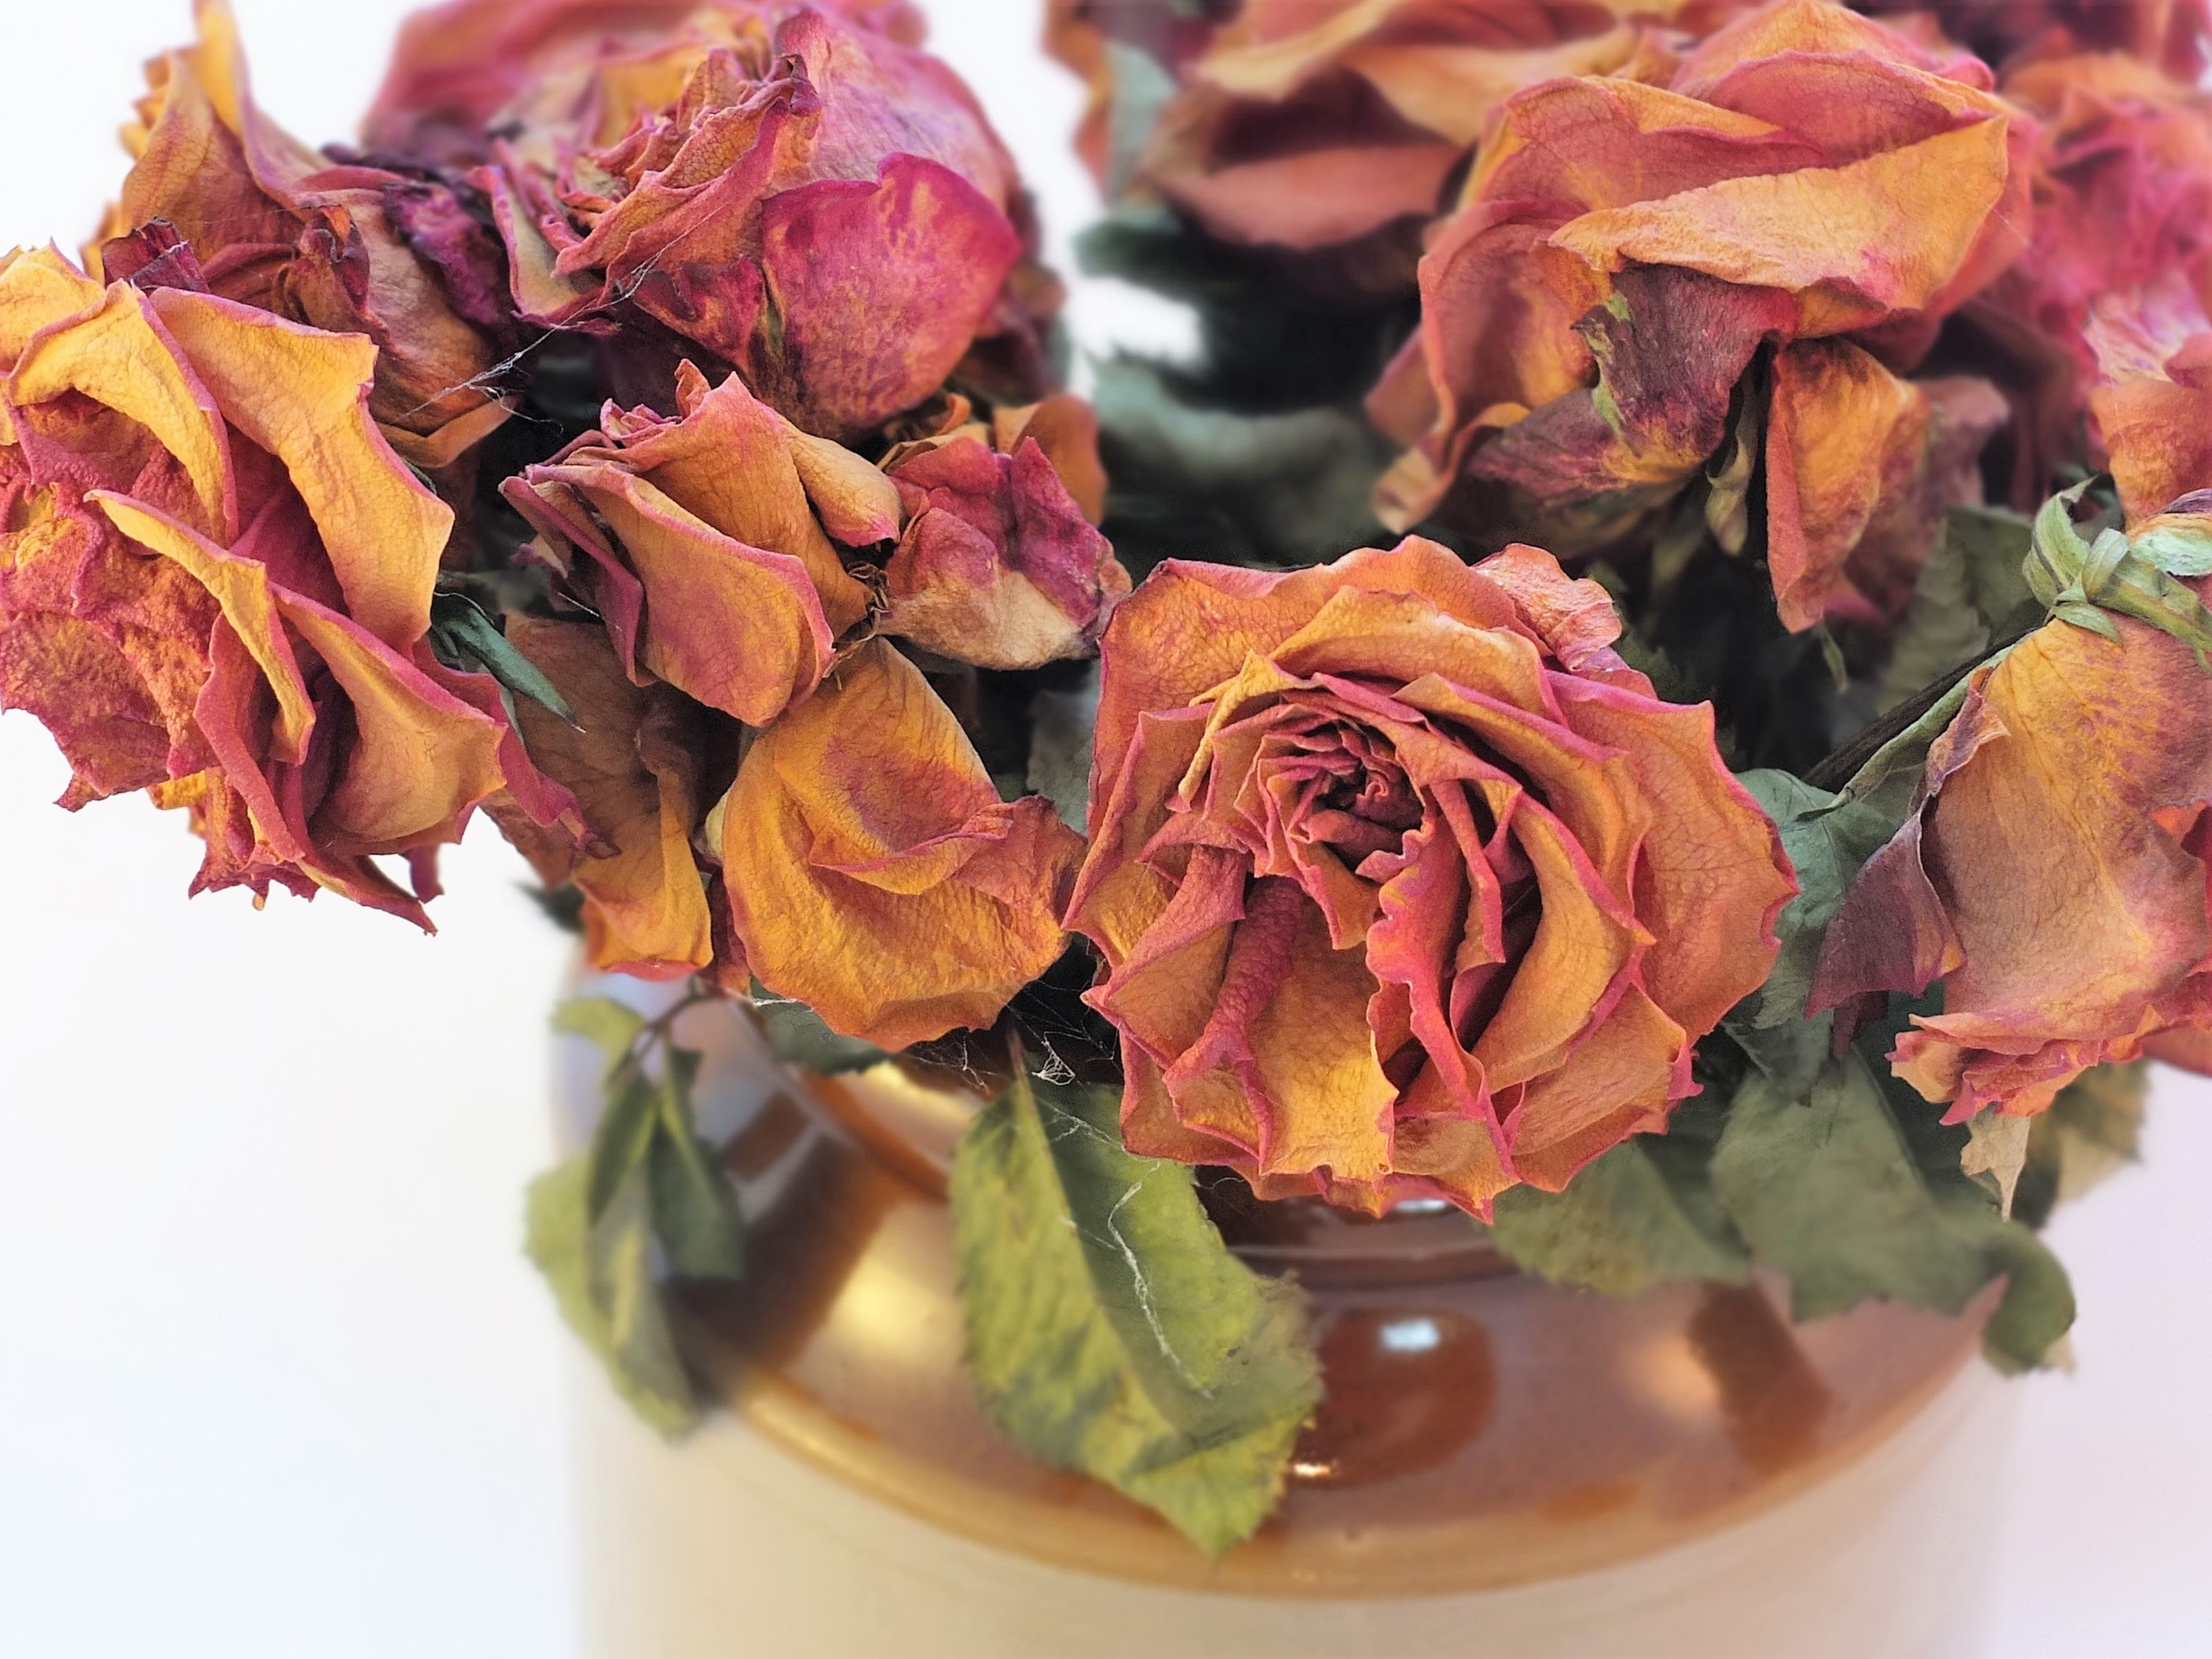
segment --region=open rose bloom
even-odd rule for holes
[[[1098,943],[1112,971],[1091,998],[1125,1036],[1125,1133],[1137,1152],[1245,1168],[1263,1193],[1311,1189],[1377,1213],[1402,1195],[1440,1195],[1474,1210],[1518,1180],[1553,1189],[1627,1133],[1663,1128],[1669,1107],[1688,1093],[1693,1043],[1765,978],[1777,949],[1771,926],[1795,887],[1769,822],[1720,764],[1707,710],[1668,706],[1610,649],[1619,625],[1602,589],[1567,580],[1547,554],[1515,547],[1470,569],[1440,545],[1414,540],[1286,577],[1169,565],[1121,612],[1106,645],[1091,850],[1069,920]]]
[[[198,890],[337,896],[428,927],[439,854],[483,813],[525,859],[590,969],[736,1007],[785,1064],[972,1095],[951,1179],[967,1279],[1035,1256],[1007,1314],[969,1327],[979,1377],[1000,1341],[1057,1341],[991,1409],[1040,1456],[1101,1475],[1220,1548],[1264,1519],[1314,1395],[1299,1291],[1248,1281],[1215,1222],[1443,1215],[1538,1274],[1615,1290],[1683,1279],[1793,1284],[1803,1319],[1882,1298],[1981,1318],[2004,1364],[2042,1364],[2072,1314],[2062,1273],[2014,1210],[2023,1167],[2050,1175],[2154,1058],[2212,1067],[2212,118],[2203,1],[1039,0],[1039,24],[1091,99],[1078,143],[1109,202],[1086,257],[1189,307],[1196,349],[1172,362],[1088,361],[1058,337],[1060,297],[1016,155],[903,0],[449,0],[410,21],[359,144],[316,150],[264,113],[224,0],[198,0],[197,41],[149,64],[118,191],[88,246],[0,257],[0,701],[44,722],[71,767],[66,807],[145,790],[204,842]],[[666,1284],[738,1273],[740,1152],[702,1139],[672,1027],[599,1005],[563,1026],[611,1038],[608,1120],[537,1250],[631,1395],[690,1420]],[[1181,1397],[1129,1331],[1202,1328],[1246,1291],[1280,1328],[1196,1338],[1243,1370]],[[1160,1491],[1198,1468],[1251,1502],[1200,1523]],[[1288,1345],[1261,1455],[1236,1413]],[[1136,1382],[1052,1389],[1112,1349]],[[1045,1302],[1127,1270],[1098,1308]]]

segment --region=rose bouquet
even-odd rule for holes
[[[2047,1364],[2073,1317],[2065,1276],[2033,1229],[2100,1159],[2132,1146],[2145,1056],[2211,1067],[2212,122],[2201,4],[1878,6],[1394,0],[1050,8],[1050,40],[1093,88],[1082,145],[1112,204],[1085,257],[1195,308],[1199,356],[1097,364],[1095,407],[1062,389],[1058,295],[1012,157],[899,0],[453,0],[411,22],[358,149],[309,149],[258,112],[228,10],[201,0],[199,41],[152,64],[119,198],[82,256],[18,252],[0,266],[0,700],[44,720],[74,769],[65,806],[145,789],[204,841],[198,890],[327,890],[427,928],[440,851],[482,810],[524,856],[594,972],[684,985],[659,1018],[587,996],[558,1022],[605,1049],[605,1111],[588,1149],[532,1193],[530,1249],[626,1396],[672,1431],[703,1405],[672,1299],[744,1273],[746,1224],[727,1153],[702,1131],[677,1012],[726,1004],[793,1068],[962,1075],[985,1096],[951,1171],[974,1385],[994,1422],[1034,1456],[1108,1481],[1218,1553],[1262,1524],[1324,1388],[1299,1285],[1241,1261],[1217,1223],[1239,1203],[1449,1213],[1528,1273],[1622,1297],[1672,1280],[1781,1282],[1804,1321],[1878,1298],[1977,1317],[2002,1368]]]

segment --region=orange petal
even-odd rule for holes
[[[1716,750],[1711,706],[1679,707],[1626,696],[1612,687],[1585,684],[1562,684],[1557,689],[1567,722],[1576,732],[1626,754],[1656,830],[1643,839],[1636,867],[1636,914],[1655,940],[1641,963],[1639,981],[1660,1009],[1691,1033],[1708,1033],[1735,1003],[1763,983],[1779,950],[1773,927],[1798,886],[1771,821],[1729,774]]]
[[[620,543],[645,591],[646,610],[638,655],[644,669],[701,702],[750,724],[763,726],[813,689],[830,661],[833,637],[813,581],[801,560],[736,541],[687,512],[648,482],[614,465],[533,468],[532,478],[567,485],[587,498]]]
[[[1944,1047],[2020,1054],[2046,1042],[2115,1040],[2135,1031],[2147,1006],[2172,991],[2212,952],[2204,866],[2182,839],[2200,804],[2212,799],[2212,733],[2203,719],[2207,677],[2185,646],[2156,629],[2123,617],[2117,641],[2061,622],[2045,624],[1991,670],[1982,689],[1996,731],[1946,780],[1924,826],[1923,856],[1964,958],[1945,981],[1945,1013],[1921,1022]]]
[[[91,497],[124,535],[179,565],[214,597],[243,646],[263,672],[279,708],[276,729],[277,758],[295,762],[302,757],[317,714],[287,635],[267,568],[258,561],[234,556],[185,525],[125,497],[97,492]]]
[[[279,591],[276,602],[285,621],[320,658],[349,702],[351,729],[341,751],[335,780],[312,825],[317,844],[340,857],[370,857],[458,841],[469,813],[503,785],[498,757],[502,726],[442,689],[361,624],[309,600]]]
[[[76,392],[141,424],[177,460],[191,480],[197,505],[195,530],[225,541],[239,533],[239,506],[219,394],[180,353],[146,298],[123,284],[109,289],[98,311],[82,315],[73,306],[83,291],[27,259],[9,269],[37,282],[39,301],[56,307],[55,321],[67,324],[33,337],[21,350],[8,384],[8,400],[21,409]],[[29,320],[26,304],[16,325]]]
[[[404,649],[424,635],[439,563],[453,526],[453,512],[401,464],[368,411],[377,351],[364,337],[325,334],[212,295],[161,289],[148,300],[233,427],[283,462],[313,518],[353,618],[388,644]]]
[[[570,837],[502,816],[501,825],[550,882],[573,878],[587,899],[587,943],[594,968],[662,979],[702,969],[713,960],[711,920],[704,885],[690,843],[699,815],[696,774],[698,743],[659,741],[663,726],[682,731],[682,702],[665,687],[641,689],[630,682],[601,627],[514,617],[507,636],[556,684],[579,718],[580,730],[532,702],[518,701],[517,711],[532,760],[548,775],[574,791],[593,844],[579,848]]]
[[[1559,1191],[1583,1165],[1632,1133],[1662,1129],[1671,1102],[1692,1091],[1687,1071],[1691,1048],[1686,1034],[1638,988],[1631,986],[1608,1015],[1563,1062],[1530,1082],[1510,1127],[1514,1170],[1522,1179],[1545,1190]]]
[[[1777,355],[1765,446],[1771,568],[1781,618],[1793,630],[1810,629],[1834,611],[1867,608],[1851,581],[1851,557],[1885,505],[1917,501],[1931,416],[1929,399],[1920,389],[1893,374],[1869,353],[1847,341],[1794,343]]]
[[[921,674],[886,642],[871,641],[845,657],[821,690],[763,733],[746,757],[722,811],[724,864],[733,927],[757,975],[771,991],[808,1003],[836,1030],[892,1048],[993,1022],[1013,994],[1056,960],[1066,942],[1056,917],[1081,844],[1042,799],[1003,805],[971,744]],[[932,885],[900,878],[908,860],[945,877]]]
[[[599,445],[587,444],[568,458],[578,465],[606,458],[647,480],[668,499],[732,541],[798,559],[817,590],[832,635],[842,635],[867,612],[867,591],[846,569],[817,520],[816,494],[832,508],[833,527],[853,532],[854,545],[896,536],[896,490],[872,465],[839,446],[808,438],[749,392],[734,374],[710,390],[687,362],[678,374],[683,419],[657,423],[603,455]]]
[[[1966,296],[1951,291],[1983,239],[1987,218],[2005,200],[2009,170],[2008,122],[1994,118],[1844,165],[1728,179],[1662,198],[1586,214],[1553,234],[1553,244],[1574,252],[1599,271],[1615,272],[1633,263],[1680,265],[1740,284],[1779,289],[1798,295],[1801,333],[1834,334],[1878,322],[1894,313],[1944,307]]]

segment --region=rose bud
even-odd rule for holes
[[[657,325],[738,370],[750,388],[807,431],[838,439],[868,432],[933,393],[979,341],[1023,322],[1028,309],[1008,283],[1024,252],[1025,208],[1014,168],[972,95],[938,59],[817,9],[780,6],[745,11],[703,10],[675,38],[646,52],[599,60],[568,82],[550,80],[498,123],[518,132],[482,174],[510,251],[515,303],[528,320],[550,326]]]
[[[869,591],[845,568],[837,544],[860,548],[896,538],[902,524],[897,489],[866,461],[838,446],[805,434],[750,394],[734,374],[714,388],[688,362],[678,372],[677,418],[607,406],[600,429],[504,486],[507,498],[540,532],[536,549],[576,599],[604,618],[625,670],[637,684],[659,678],[702,703],[756,726],[767,724],[819,684],[838,641],[869,613]]]
[[[1769,971],[1778,950],[1772,925],[1796,886],[1772,826],[1719,760],[1710,708],[1669,706],[1611,649],[1620,624],[1602,588],[1565,579],[1548,553],[1516,545],[1471,568],[1436,543],[1417,539],[1288,575],[1171,561],[1120,608],[1105,639],[1089,849],[1067,922],[1098,945],[1109,971],[1089,999],[1122,1033],[1125,1139],[1139,1154],[1237,1167],[1267,1197],[1307,1191],[1378,1213],[1402,1197],[1437,1196],[1478,1213],[1516,1182],[1558,1191],[1583,1164],[1631,1134],[1664,1128],[1673,1103],[1690,1094],[1692,1047]]]
[[[918,670],[886,641],[874,640],[842,656],[825,685],[752,743],[716,818],[731,929],[751,971],[770,992],[809,1004],[835,1030],[891,1049],[994,1022],[1010,1000],[1060,957],[1066,942],[1059,919],[1082,842],[1042,797],[1005,804],[958,722]]]
[[[52,252],[0,264],[0,694],[46,721],[75,769],[67,805],[146,787],[165,805],[190,807],[209,851],[195,890],[244,884],[264,896],[272,882],[307,896],[320,886],[428,926],[420,901],[434,891],[434,850],[458,838],[473,808],[505,787],[550,823],[569,804],[530,770],[499,715],[499,687],[439,666],[424,645],[437,567],[453,515],[401,463],[368,414],[376,352],[366,338],[324,333],[213,295],[93,282]],[[411,894],[371,861],[403,854],[415,868]]]
[[[124,135],[135,160],[100,247],[88,260],[106,279],[211,292],[331,332],[366,334],[378,347],[371,410],[404,458],[429,471],[452,465],[507,414],[487,383],[501,355],[494,342],[507,325],[496,239],[471,216],[451,185],[433,176],[332,161],[283,132],[252,105],[236,27],[225,0],[197,0],[201,43],[153,61],[137,123]]]
[[[1784,0],[1711,34],[1659,85],[1614,76],[1560,78],[1518,94],[1503,105],[1455,216],[1437,228],[1421,266],[1423,326],[1370,402],[1377,424],[1414,446],[1382,483],[1379,508],[1397,526],[1437,515],[1491,546],[1536,529],[1571,551],[1601,547],[1652,527],[1731,436],[1731,410],[1763,345],[1778,342],[1771,408],[1765,436],[1769,550],[1786,620],[1795,628],[1871,601],[1848,575],[1861,538],[1885,543],[1872,564],[1912,568],[1940,528],[1940,513],[1897,509],[1963,470],[1949,452],[1974,440],[1991,404],[1947,411],[1942,393],[1900,381],[1892,368],[1925,349],[1936,320],[1990,283],[2018,253],[2027,209],[2029,127],[1990,91],[1987,68],[1818,0]]]
[[[1384,3],[1306,5],[1249,0],[1186,71],[1138,168],[1138,179],[1219,239],[1306,254],[1345,250],[1332,269],[1346,273],[1368,268],[1368,286],[1410,285],[1420,227],[1446,207],[1446,192],[1501,101],[1521,88],[1565,75],[1601,75],[1654,79],[1671,72],[1676,61],[1665,38],[1650,26],[1690,9],[1689,0],[1616,0],[1596,5],[1549,0],[1384,0]]]
[[[1961,1121],[1992,1105],[2015,1116],[2042,1112],[2063,1086],[2090,1066],[2148,1053],[2201,1067],[2212,1063],[2212,913],[2207,910],[2208,802],[2212,800],[2212,728],[2203,718],[2212,682],[2200,648],[2140,616],[2103,611],[2095,624],[2055,617],[1967,680],[1961,709],[1930,750],[1912,810],[1895,837],[1865,865],[1827,933],[1808,1004],[1814,1012],[1884,991],[1917,994],[1941,978],[1942,1012],[1916,1016],[1892,1055],[1897,1073]],[[2212,492],[2136,526],[2132,546],[2175,569],[2205,569],[2212,553]],[[2150,586],[2196,609],[2212,581],[2153,577]],[[2197,611],[2197,644],[2212,641],[2212,620]]]
[[[1079,399],[1060,396],[1033,409],[1000,411],[992,428],[973,424],[945,437],[905,447],[885,461],[908,518],[905,531],[885,572],[886,611],[878,626],[942,657],[989,669],[1019,670],[1092,653],[1115,607],[1130,592],[1130,579],[1092,523],[1103,508],[1104,473],[1097,460],[1096,418]],[[1088,506],[1077,499],[1076,488],[1092,497]]]

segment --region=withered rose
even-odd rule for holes
[[[2212,266],[2195,273],[2171,270],[2134,290],[2102,295],[2094,305],[2087,336],[2099,363],[2099,381],[2090,398],[2091,410],[2130,526],[2154,517],[2212,478]]]
[[[511,619],[507,636],[557,688],[574,716],[574,725],[532,702],[517,705],[522,734],[535,763],[575,796],[580,823],[544,826],[500,800],[489,807],[510,842],[524,853],[550,889],[572,881],[583,896],[586,957],[593,969],[652,979],[679,978],[708,969],[715,957],[705,878],[692,847],[703,811],[702,775],[709,747],[702,709],[665,684],[635,684],[605,629],[592,623]]]
[[[901,523],[897,491],[872,465],[842,447],[809,436],[750,395],[734,374],[714,389],[688,362],[678,372],[677,418],[607,406],[600,429],[504,486],[507,497],[541,532],[538,548],[576,598],[604,618],[627,672],[641,684],[648,675],[748,724],[764,725],[819,684],[838,640],[869,613],[868,589],[846,568],[836,543],[861,548],[897,537]]]
[[[559,79],[601,59],[625,57],[665,45],[703,14],[769,14],[779,0],[449,0],[415,13],[402,22],[392,64],[365,125],[366,141],[374,148],[471,167],[489,158],[494,122],[534,84]],[[823,8],[910,45],[920,45],[925,31],[921,15],[907,0],[819,0]]]
[[[212,295],[98,283],[51,252],[0,264],[0,694],[49,725],[76,773],[67,805],[148,787],[163,804],[190,808],[208,847],[198,888],[325,888],[427,925],[420,901],[434,891],[434,850],[457,838],[473,808],[504,787],[546,823],[571,805],[528,767],[500,714],[497,686],[441,669],[422,644],[451,512],[409,474],[368,415],[376,349],[364,337],[323,333]],[[410,860],[415,890],[404,890],[371,860],[389,854]]]
[[[1090,999],[1122,1031],[1127,1143],[1139,1153],[1238,1167],[1267,1195],[1310,1191],[1375,1212],[1405,1196],[1438,1195],[1475,1212],[1516,1182],[1556,1191],[1584,1164],[1632,1133],[1661,1128],[1690,1083],[1692,1045],[1765,975],[1777,953],[1772,923],[1796,888],[1772,826],[1718,760],[1710,708],[1667,705],[1610,648],[1620,625],[1602,588],[1565,578],[1548,553],[1515,546],[1470,569],[1443,547],[1418,538],[1289,575],[1170,562],[1121,607],[1104,641],[1090,848],[1067,921],[1099,945],[1110,971]]]
[[[1722,452],[1738,404],[1750,405],[1733,434],[1764,450],[1768,547],[1784,621],[1805,629],[1828,614],[1893,611],[1911,595],[1911,574],[1940,524],[1940,512],[1899,508],[1944,480],[1971,481],[1954,453],[1972,453],[2002,409],[1984,389],[1913,385],[1894,372],[1926,349],[1936,320],[1988,284],[2018,253],[2027,218],[2029,127],[1991,91],[1986,67],[1818,0],[1784,0],[1718,30],[1656,85],[1615,75],[1559,78],[1517,94],[1502,107],[1455,216],[1437,228],[1421,266],[1423,328],[1370,403],[1379,425],[1413,446],[1382,486],[1385,521],[1405,526],[1437,514],[1490,545],[1532,531],[1579,550],[1647,528]],[[1768,342],[1776,343],[1770,398],[1744,378]]]
[[[1131,3],[1127,0],[1047,0],[1045,49],[1083,80],[1088,91],[1087,106],[1075,140],[1078,154],[1109,196],[1117,194],[1133,156],[1115,151],[1133,149],[1139,136],[1116,131],[1115,105],[1128,102],[1129,92],[1121,83],[1121,72],[1132,68],[1129,53],[1171,76],[1203,53],[1220,27],[1234,14],[1237,0],[1199,0],[1199,3],[1173,7]]]
[[[1828,932],[1810,1002],[1815,1012],[1873,992],[1919,992],[1941,977],[1944,1012],[1916,1018],[1893,1055],[1897,1073],[1961,1121],[1991,1106],[2020,1116],[2039,1112],[2087,1066],[2151,1053],[2201,1066],[2212,1059],[2212,915],[2208,914],[2207,860],[2212,858],[2212,728],[2204,719],[2212,677],[2182,641],[2130,617],[2108,615],[2114,638],[2054,619],[1970,679],[1965,706],[1930,752],[1915,807],[1896,837],[1868,862]],[[2190,541],[2212,559],[2212,514],[2197,512],[2147,520],[2134,536]]]
[[[841,438],[870,430],[933,393],[980,338],[1027,326],[1026,296],[1009,286],[1026,246],[1016,216],[1026,213],[1016,170],[971,94],[941,62],[884,35],[807,7],[702,8],[657,42],[547,78],[494,125],[515,132],[482,174],[509,249],[515,302],[524,317],[544,325],[590,326],[642,316],[740,371],[753,391],[811,433]]]
[[[1291,0],[1248,0],[1183,74],[1184,88],[1166,107],[1137,175],[1214,234],[1231,241],[1310,252],[1367,243],[1370,283],[1408,277],[1420,227],[1446,205],[1445,192],[1501,102],[1523,88],[1566,74],[1662,78],[1676,64],[1668,40],[1653,25],[1723,9],[1696,0],[1340,0],[1318,5]]]
[[[607,406],[599,430],[505,486],[507,498],[540,531],[537,555],[557,569],[565,591],[605,619],[629,673],[665,680],[698,702],[756,726],[768,723],[818,684],[836,647],[878,608],[878,625],[943,657],[986,668],[1023,668],[1089,653],[1129,580],[1091,522],[1103,497],[1093,415],[1079,400],[1062,396],[896,447],[885,459],[890,476],[842,446],[802,433],[730,376],[714,388],[688,362],[678,368],[677,417]]]
[[[2034,57],[2007,71],[2002,90],[2041,123],[2035,155],[2033,235],[2021,258],[1976,302],[1972,314],[2014,362],[2008,372],[2023,404],[2021,442],[2030,449],[2014,468],[2015,505],[2031,506],[2049,492],[2060,464],[2082,459],[2082,422],[2100,374],[2090,336],[2093,308],[2125,304],[2146,285],[2194,277],[2197,288],[2212,292],[2212,97],[2136,58],[2110,53]]]
[[[1130,579],[1093,523],[1103,514],[1105,479],[1097,455],[1097,420],[1085,404],[1064,395],[1034,407],[1000,411],[989,428],[973,422],[937,438],[906,446],[884,462],[908,517],[905,531],[884,572],[886,608],[880,627],[940,656],[990,669],[1019,670],[1092,653],[1115,606],[1130,592]]]
[[[1059,918],[1083,843],[1041,797],[1003,803],[969,738],[921,672],[885,640],[866,641],[841,659],[824,686],[753,743],[716,817],[732,933],[750,972],[772,992],[810,1004],[833,1029],[894,1050],[963,1027],[988,1027],[1015,994],[1053,964],[1066,945]]]
[[[106,279],[210,292],[332,332],[366,334],[378,347],[371,410],[406,459],[428,471],[452,465],[507,416],[486,380],[501,355],[494,344],[509,323],[498,240],[472,218],[452,185],[433,175],[335,162],[287,135],[253,106],[235,22],[225,0],[197,0],[201,41],[149,64],[149,91],[125,139],[136,160],[88,264]]]
[[[2212,34],[2212,7],[2204,0],[1871,0],[1861,8],[1878,14],[1927,15],[1951,38],[1970,47],[1991,64],[2002,66],[2016,54],[2057,46],[2121,52],[2160,67],[2174,77],[2193,82],[2205,67],[2208,34]]]
[[[954,662],[1001,667],[1086,652],[1128,580],[1077,502],[1103,493],[1090,411],[1068,398],[970,422],[956,403],[949,431],[893,450],[889,476],[847,448],[802,433],[730,376],[717,387],[684,364],[675,418],[608,406],[600,429],[508,485],[508,498],[540,531],[536,554],[557,569],[556,595],[581,603],[599,622],[517,623],[512,637],[569,698],[584,731],[528,708],[521,715],[532,752],[581,805],[581,831],[501,820],[549,881],[573,878],[582,891],[595,963],[651,975],[712,968],[721,983],[756,976],[774,993],[807,1002],[837,1030],[893,1048],[992,1019],[1063,947],[1058,908],[1080,844],[1042,799],[1005,805],[952,713],[921,672],[872,630],[897,628]],[[710,710],[752,727],[728,799],[702,823],[714,732]],[[716,918],[702,883],[714,873],[725,914]]]

